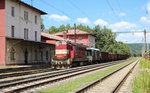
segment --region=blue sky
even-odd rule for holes
[[[38,8],[48,13],[47,15],[41,17],[44,19],[44,24],[47,29],[51,26],[58,26],[62,24],[67,25],[65,24],[69,24],[73,25],[74,23],[88,25],[91,27],[93,27],[96,25],[106,26],[110,28],[115,32],[116,31],[138,31],[146,29],[148,32],[150,29],[150,1],[148,0],[21,0],[31,5],[31,1],[33,1],[33,6]],[[128,43],[137,42],[135,43],[142,42],[143,42],[143,33],[132,33],[130,34],[120,34],[117,36],[117,40],[122,41]],[[147,36],[150,37],[149,33]],[[150,42],[148,38],[146,39]]]

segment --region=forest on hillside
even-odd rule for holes
[[[132,52],[131,51],[131,55],[136,56],[141,56],[142,52],[143,43],[134,43],[130,44],[127,44],[130,48]],[[150,48],[150,43],[149,45],[149,50]]]
[[[76,29],[74,28],[81,30],[86,31],[96,36],[96,48],[98,48],[102,51],[111,53],[122,54],[131,55],[131,51],[129,47],[125,44],[122,42],[120,42],[116,41],[116,34],[112,32],[112,30],[104,26],[105,27],[101,27],[98,25],[92,28],[91,27],[80,24],[75,26],[72,26],[69,24],[65,25],[61,25],[58,27],[52,26],[48,29],[45,30],[46,32],[51,34],[59,32],[66,31],[69,29]]]

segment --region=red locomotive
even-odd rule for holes
[[[51,67],[66,67],[66,68],[74,66],[74,67],[80,65],[86,65],[88,61],[88,59],[86,55],[86,46],[79,44],[74,44],[70,42],[64,41],[60,41],[56,42],[55,52],[55,56],[52,61],[51,65],[53,66]]]

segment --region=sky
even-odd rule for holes
[[[106,26],[111,29],[112,29],[113,32],[133,32],[131,33],[123,33],[117,34],[117,41],[121,41],[125,43],[143,43],[144,41],[144,33],[142,32],[134,32],[137,31],[143,31],[144,29],[148,32],[150,32],[150,0],[21,0],[29,4],[31,4],[35,7],[46,12],[48,14],[42,16],[44,24],[46,29],[50,28],[51,26],[55,26],[57,27],[63,24],[65,24],[63,25],[69,24],[73,25],[74,23],[78,24],[89,25],[90,27],[94,27],[95,25]],[[147,41],[150,42],[150,33],[147,33]]]

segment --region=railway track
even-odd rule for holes
[[[48,68],[49,68],[51,67],[47,64],[40,64],[42,65],[39,64],[37,65],[30,65],[17,67],[15,68],[16,67],[12,68],[11,67],[9,68],[0,68],[0,74],[7,73],[12,73],[18,71],[16,72],[20,71],[24,71],[37,70]]]
[[[132,71],[138,62],[138,60],[133,63],[127,65],[111,73],[106,76],[105,76],[102,78],[87,85],[77,90],[76,93],[118,93],[119,90],[122,86]],[[118,73],[118,72],[126,68],[129,67],[131,67],[127,69],[129,69],[122,79],[117,83],[116,84],[114,87],[113,84],[115,81],[115,79],[113,79],[113,76],[115,73],[118,78],[120,76],[116,74]],[[108,78],[110,78],[112,79],[108,81],[111,81],[111,83],[109,82],[104,82],[107,81]]]
[[[8,72],[6,73],[0,73],[0,79],[4,79],[9,78],[22,76],[34,74],[40,73],[53,71],[56,70],[56,69],[48,68],[45,68],[41,69],[37,69],[24,71]],[[57,69],[57,70],[58,70],[59,69]]]
[[[121,88],[122,87],[126,80],[129,76],[131,72],[132,72],[135,67],[137,63],[136,63],[125,76],[118,84],[114,89],[112,92],[113,93],[118,93],[118,92]]]
[[[110,63],[106,63],[93,65],[86,66],[74,68],[63,70],[51,72],[45,74],[39,75],[34,76],[30,77],[21,78],[17,80],[7,81],[0,82],[0,92],[7,93],[12,93],[17,92],[24,91],[28,89],[30,89],[34,87],[39,87],[37,86],[43,85],[49,83],[56,82],[61,80],[64,79],[78,75],[89,72],[104,68],[110,66],[120,63],[121,62],[108,62]]]

